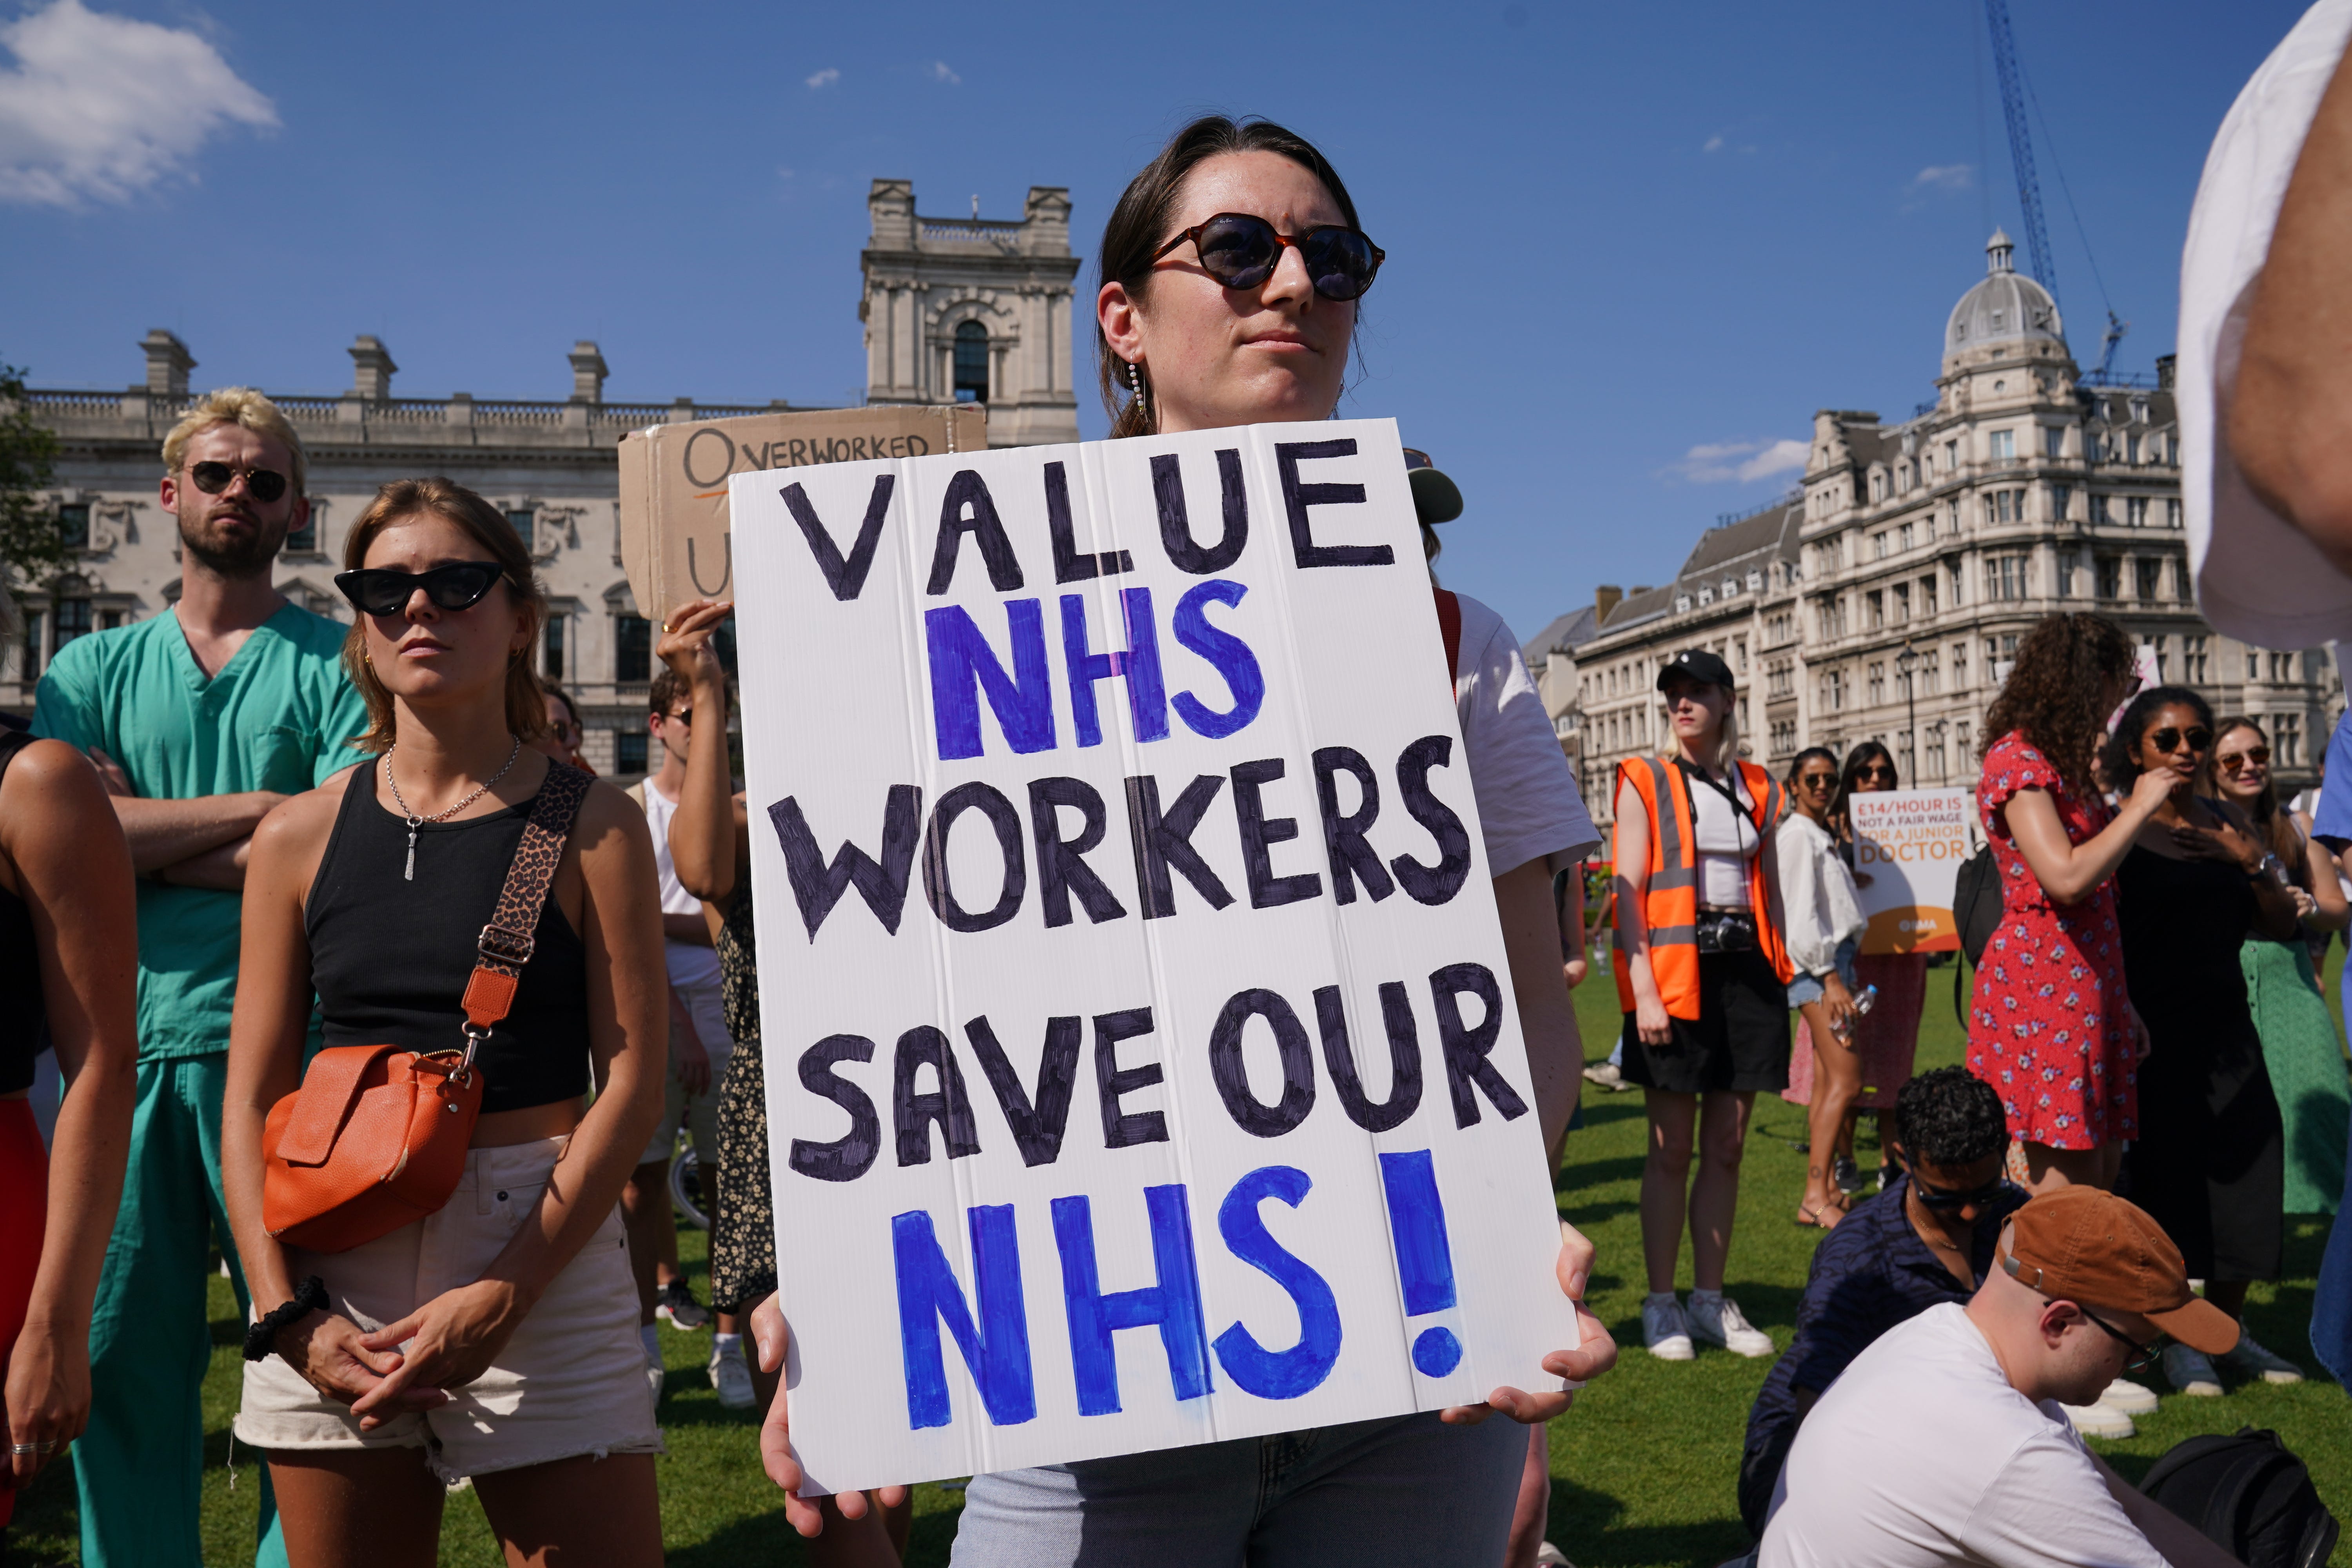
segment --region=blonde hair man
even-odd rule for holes
[[[289,603],[270,581],[285,537],[310,519],[301,440],[279,409],[258,392],[235,387],[201,397],[165,439],[158,500],[176,521],[182,553],[181,595],[143,620],[76,639],[59,650],[37,687],[34,731],[82,748],[102,770],[141,876],[138,1098],[125,1190],[91,1324],[92,1410],[76,1448],[84,1563],[196,1568],[202,1429],[199,1391],[209,1360],[203,1287],[215,1227],[226,1233],[218,1166],[219,1127],[247,851],[253,830],[270,808],[358,760],[347,742],[367,728],[364,706],[340,667],[343,626]],[[264,1560],[284,1561],[273,1535]]]

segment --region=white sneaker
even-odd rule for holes
[[[653,1401],[657,1408],[663,1397],[665,1391],[666,1370],[659,1359],[648,1357],[645,1371]]]
[[[2155,1412],[2158,1407],[2158,1395],[2144,1385],[2119,1376],[2111,1383],[2096,1403],[2126,1415],[2143,1415]]]
[[[2234,1370],[2251,1375],[2259,1375],[2264,1382],[2279,1384],[2297,1384],[2305,1380],[2300,1368],[2263,1346],[2242,1329],[2239,1343],[2219,1359]]]
[[[2061,1405],[2062,1408],[2075,1429],[2085,1436],[2115,1439],[2128,1439],[2136,1435],[2136,1427],[2131,1416],[2102,1402],[2087,1405]]]
[[[1776,1348],[1769,1336],[1748,1323],[1735,1301],[1719,1294],[1708,1296],[1695,1290],[1689,1298],[1687,1314],[1691,1334],[1697,1340],[1722,1345],[1736,1354],[1750,1359],[1771,1355]]]
[[[755,1389],[740,1345],[731,1347],[732,1354],[715,1347],[708,1364],[708,1373],[722,1407],[730,1409],[748,1409],[756,1403]]]
[[[2214,1368],[2207,1356],[2184,1344],[2176,1343],[2166,1347],[2162,1353],[2162,1365],[2166,1376],[2179,1393],[2188,1396],[2220,1396],[2223,1391]]]
[[[1695,1358],[1695,1351],[1690,1331],[1682,1307],[1672,1291],[1644,1298],[1642,1311],[1644,1340],[1648,1351],[1654,1358],[1669,1361],[1689,1361]]]
[[[1583,1069],[1583,1078],[1608,1090],[1614,1091],[1629,1087],[1622,1082],[1621,1068],[1615,1064],[1605,1059],[1588,1066]]]

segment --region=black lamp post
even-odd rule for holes
[[[1907,641],[1896,657],[1895,661],[1905,689],[1907,715],[1906,746],[1907,757],[1906,770],[1912,773],[1916,782],[1917,775],[1916,703],[1913,673],[1918,656]]]

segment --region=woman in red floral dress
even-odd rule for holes
[[[2118,811],[2109,812],[2092,777],[2092,756],[2110,715],[2133,689],[2133,647],[2119,626],[2094,614],[2047,616],[2028,634],[1988,719],[1978,806],[2001,879],[2003,914],[1978,964],[1971,1007],[1968,1067],[1999,1091],[2036,1193],[2072,1184],[2112,1187],[2126,1142],[2137,1133],[2137,1065],[2146,1052],[2146,1033],[2127,996],[2113,878],[2140,826],[2166,799],[2169,784],[2144,774]]]

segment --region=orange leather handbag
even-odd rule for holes
[[[465,1047],[418,1053],[389,1044],[328,1047],[313,1057],[299,1090],[279,1100],[265,1121],[264,1221],[270,1236],[320,1253],[347,1251],[428,1215],[446,1205],[462,1175],[486,1085],[474,1058],[480,1044],[510,1011],[522,969],[532,954],[536,924],[590,777],[577,769],[552,763],[521,837],[492,919],[478,939],[478,961],[463,997]]]

